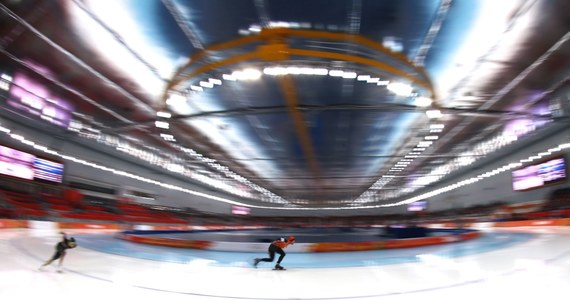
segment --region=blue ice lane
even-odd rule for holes
[[[506,248],[530,240],[535,235],[527,233],[483,233],[480,238],[464,242],[441,245],[402,249],[367,251],[315,253],[288,253],[281,264],[293,268],[329,268],[383,265],[418,262],[422,255],[430,255],[443,258],[454,258],[482,253]],[[267,253],[230,252],[184,249],[138,244],[118,239],[111,235],[104,235],[90,236],[77,236],[79,246],[106,253],[142,259],[187,264],[197,263],[214,266],[250,267],[252,260],[256,257],[265,257]],[[260,263],[259,268],[268,268],[273,267],[273,263]]]

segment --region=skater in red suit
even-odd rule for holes
[[[283,249],[288,246],[295,243],[295,236],[291,236],[288,238],[281,238],[274,241],[270,244],[268,249],[269,257],[267,258],[254,258],[254,267],[257,267],[258,263],[262,261],[267,262],[271,262],[274,260],[276,251],[280,255],[274,268],[274,270],[285,270],[280,264],[285,256],[286,255]]]

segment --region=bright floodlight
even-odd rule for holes
[[[340,70],[330,70],[329,72],[329,76],[336,77],[342,77],[344,73],[344,71]]]
[[[422,107],[426,107],[431,105],[432,103],[432,99],[427,97],[416,97],[415,100],[415,106]]]
[[[166,100],[166,104],[175,106],[183,103],[187,100],[186,99],[184,96],[177,94],[170,94],[168,99]]]
[[[217,85],[221,85],[222,83],[222,81],[218,79],[210,78],[209,77],[208,81],[213,84]]]
[[[433,118],[431,119],[440,118],[443,116],[440,110],[430,110],[426,111],[427,118]]]
[[[223,74],[222,77],[225,80],[235,81],[237,80],[235,76],[227,74]]]
[[[168,122],[160,121],[156,121],[155,124],[156,127],[165,129],[169,129],[169,124]]]
[[[171,118],[171,114],[168,112],[158,111],[157,114],[158,117],[167,118]]]
[[[209,82],[201,81],[199,83],[200,86],[208,88],[213,88],[214,84],[208,81]]]
[[[387,86],[387,89],[399,96],[405,96],[405,97],[409,96],[412,92],[413,88],[409,85],[397,82],[393,83],[389,83]]]
[[[262,74],[261,71],[254,69],[249,68],[241,71],[235,71],[230,75],[233,77],[239,80],[256,80],[260,78]]]

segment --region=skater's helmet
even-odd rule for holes
[[[294,243],[295,241],[295,237],[293,236],[289,236],[288,240],[290,243]]]
[[[68,245],[70,248],[74,248],[78,245],[77,244],[74,238],[72,236],[68,241]]]

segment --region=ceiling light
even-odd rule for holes
[[[201,81],[199,83],[200,86],[208,88],[213,88],[214,84],[208,81],[209,82]]]
[[[431,124],[430,127],[430,129],[442,129],[446,126],[443,124]]]
[[[167,118],[171,118],[171,113],[162,111],[159,111],[156,113],[158,117]]]
[[[223,74],[222,77],[225,80],[235,81],[238,79],[235,76],[227,74]]]
[[[366,81],[370,79],[370,76],[368,75],[359,75],[357,78],[358,81]]]
[[[409,96],[412,92],[413,88],[409,85],[402,83],[397,82],[395,83],[390,83],[387,85],[387,89],[399,96],[403,96],[405,97]]]
[[[172,141],[172,142],[176,141],[173,135],[169,134],[167,134],[161,133],[160,135],[164,140],[168,141]]]
[[[218,79],[210,78],[209,77],[208,81],[213,84],[217,85],[221,85],[222,83],[222,81]]]
[[[263,73],[267,75],[272,75],[274,76],[279,75],[283,75],[287,74],[287,69],[282,67],[267,67],[263,69]]]
[[[436,135],[432,136],[425,136],[425,140],[437,140],[438,138],[438,136],[434,136]]]
[[[10,89],[10,84],[8,82],[4,81],[0,81],[0,89],[7,91],[11,90]]]
[[[250,68],[240,71],[233,71],[232,76],[239,80],[256,80],[260,78],[262,74],[259,70],[258,70]]]
[[[419,142],[417,146],[420,147],[428,147],[432,144],[434,143],[431,141],[422,141],[420,142]]]
[[[196,86],[192,85],[190,86],[191,90],[196,91],[203,91],[203,88],[199,86]]]
[[[24,137],[20,135],[16,134],[12,134],[14,133],[10,134],[10,135],[13,139],[20,140],[20,141],[24,140]]]
[[[160,121],[156,121],[155,124],[156,127],[165,129],[169,129],[169,124],[168,122]]]
[[[252,32],[261,32],[261,27],[258,25],[253,25],[251,26],[250,26],[248,30]]]
[[[344,72],[342,75],[343,78],[348,79],[352,79],[357,78],[357,73],[353,72]]]
[[[328,69],[324,68],[315,68],[313,71],[314,74],[317,75],[327,75],[329,73]]]
[[[336,77],[342,77],[344,73],[344,71],[340,70],[330,70],[329,72],[329,76]]]
[[[0,75],[0,78],[7,81],[12,82],[13,79],[12,76],[3,73],[3,74]]]
[[[415,106],[422,107],[426,107],[431,105],[433,101],[431,98],[425,97],[416,97],[414,101]]]
[[[170,105],[175,106],[184,103],[186,100],[187,99],[183,96],[179,94],[170,94],[168,99],[166,101],[167,104]]]
[[[390,81],[385,80],[383,81],[377,81],[377,85],[380,86],[386,86],[391,83],[390,82]]]
[[[379,78],[372,77],[374,78],[369,78],[369,79],[365,81],[368,83],[375,83],[379,82]]]
[[[288,74],[297,75],[301,74],[301,68],[297,67],[287,67],[286,70]]]
[[[427,117],[431,119],[441,118],[443,116],[440,110],[427,110],[426,113]]]

